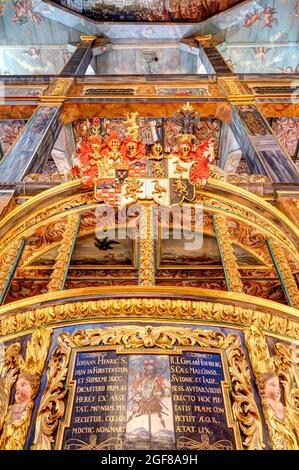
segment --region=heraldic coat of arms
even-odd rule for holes
[[[170,207],[180,204],[185,200],[192,201],[195,197],[195,185],[204,186],[211,175],[215,164],[214,151],[212,141],[206,140],[199,144],[195,144],[194,126],[200,121],[199,113],[194,110],[188,102],[183,108],[174,114],[172,119],[179,124],[184,131],[176,136],[177,145],[170,148],[163,148],[161,141],[157,140],[148,147],[142,142],[140,130],[143,121],[138,116],[137,112],[131,113],[123,123],[125,127],[125,134],[122,138],[117,132],[112,131],[104,137],[98,133],[85,138],[78,147],[73,163],[72,172],[82,179],[82,184],[87,188],[94,188],[94,197],[96,201],[120,207],[134,203],[138,201],[152,200],[158,204]]]

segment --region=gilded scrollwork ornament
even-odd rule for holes
[[[30,328],[38,327],[60,323],[66,323],[75,319],[118,318],[157,318],[183,320],[194,320],[217,321],[246,326],[254,325],[277,334],[283,334],[297,339],[299,335],[299,325],[297,320],[293,317],[288,318],[279,314],[277,310],[270,312],[262,311],[255,306],[247,307],[236,305],[229,305],[225,302],[219,302],[169,298],[167,299],[158,297],[152,298],[119,298],[76,301],[55,305],[49,305],[20,312],[16,311],[0,319],[0,334],[3,336],[20,332]]]
[[[255,401],[251,385],[250,374],[245,355],[241,347],[240,338],[237,337],[236,342],[228,348],[227,353],[228,360],[231,378],[233,386],[233,400],[234,398],[233,409],[234,416],[238,421],[242,432],[245,437],[243,441],[244,448],[251,450],[262,450],[265,446],[263,436],[263,429],[258,407]]]
[[[245,335],[246,343],[257,384],[269,433],[271,445],[274,450],[299,450],[298,431],[298,410],[296,414],[296,397],[298,397],[298,388],[293,388],[292,376],[287,367],[287,373],[283,364],[284,360],[277,356],[276,363],[280,363],[282,368],[277,372],[275,366],[275,358],[270,356],[268,346],[264,334],[257,327],[253,326],[246,330]],[[284,405],[281,399],[281,382],[284,387]],[[278,351],[283,349],[278,345]],[[283,377],[282,383],[278,378]]]
[[[18,353],[18,370],[14,369],[14,373],[7,373],[5,378],[8,385],[1,390],[1,402],[5,404],[5,411],[0,438],[0,450],[22,450],[25,444],[31,421],[32,414],[34,407],[34,401],[39,389],[42,371],[43,371],[50,343],[51,335],[51,330],[43,329],[39,329],[33,333],[31,338],[27,344],[25,360]],[[13,404],[7,407],[10,398],[11,386],[15,381],[15,394]],[[18,345],[13,345],[17,354],[20,349]]]
[[[1,349],[0,366],[0,434],[1,436],[6,414],[8,410],[11,389],[17,379],[18,374],[20,370],[21,354],[21,343],[13,343],[6,348]]]
[[[53,441],[54,441],[53,435],[59,423],[60,418],[64,416],[65,411],[64,398],[66,394],[65,385],[65,381],[67,374],[71,348],[63,342],[63,340],[59,337],[57,341],[58,342],[58,346],[53,353],[47,369],[47,383],[42,396],[37,415],[34,441],[32,446],[32,450],[51,450]]]
[[[276,343],[275,348],[274,362],[278,376],[283,387],[284,394],[284,398],[288,412],[289,419],[297,439],[297,449],[299,449],[299,351],[298,347],[281,343]]]

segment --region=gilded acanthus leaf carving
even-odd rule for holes
[[[32,446],[32,450],[52,450],[53,435],[58,425],[60,419],[64,414],[65,410],[64,399],[66,392],[64,385],[67,373],[70,354],[70,348],[58,337],[58,346],[54,351],[48,366],[47,375],[47,383],[39,406],[36,424],[34,442]]]
[[[299,449],[298,430],[298,405],[295,397],[298,396],[298,389],[294,381],[294,375],[286,365],[286,357],[280,352],[289,350],[278,345],[278,355],[275,358],[270,356],[269,349],[264,334],[255,326],[251,326],[245,333],[246,343],[257,384],[269,433],[271,445],[274,450],[294,450]],[[281,400],[280,382],[279,378],[282,378],[281,382],[284,387],[284,398],[285,406]]]
[[[217,237],[220,247],[224,261],[229,285],[229,290],[236,292],[243,292],[243,284],[239,273],[239,269],[236,257],[233,248],[227,223],[227,219],[223,216],[219,215],[213,215],[213,220],[215,225],[215,229],[217,233]]]
[[[299,338],[299,323],[291,318],[281,317],[277,311],[264,312],[255,308],[248,308],[237,305],[230,305],[218,302],[166,298],[114,298],[110,299],[89,300],[76,302],[70,302],[66,304],[51,305],[21,312],[17,311],[0,319],[0,335],[4,336],[26,330],[30,328],[70,321],[79,318],[91,319],[107,317],[128,318],[142,318],[185,319],[208,320],[226,322],[246,326],[255,325],[262,329],[296,338]]]
[[[73,246],[74,240],[80,219],[80,217],[76,215],[70,215],[67,219],[67,223],[65,227],[63,239],[59,246],[53,269],[50,277],[50,281],[48,285],[48,291],[54,291],[59,290],[63,288],[63,281],[65,273],[71,252]]]
[[[151,206],[141,206],[140,238],[139,242],[140,244],[140,253],[139,276],[139,285],[149,286],[154,285],[155,269],[154,256],[153,228],[152,213]]]
[[[280,343],[276,343],[275,348],[274,364],[275,364],[277,372],[283,387],[285,404],[288,409],[289,418],[297,438],[298,449],[299,447],[299,351],[298,347],[288,345]]]
[[[160,327],[144,326],[146,327],[126,326],[124,327],[98,328],[82,330],[77,331],[71,335],[67,333],[61,333],[62,340],[71,347],[96,346],[102,345],[107,346],[122,346],[127,349],[132,348],[136,349],[141,347],[150,348],[155,347],[165,349],[184,346],[193,346],[226,348],[235,340],[235,335],[229,335],[225,336],[223,333],[210,330],[194,329],[190,328]]]
[[[15,343],[8,346],[3,352],[0,363],[0,435],[2,430],[9,404],[11,389],[17,378],[20,369],[21,353],[21,343]]]
[[[255,402],[250,380],[250,374],[244,353],[240,347],[240,341],[239,337],[237,341],[227,352],[228,361],[233,388],[233,400],[234,398],[233,409],[234,417],[238,420],[242,432],[244,436],[243,444],[246,449],[251,450],[260,450],[264,448],[263,431],[262,424],[257,405]]]

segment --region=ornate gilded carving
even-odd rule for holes
[[[255,402],[250,381],[250,373],[243,350],[240,346],[241,342],[239,337],[236,337],[235,343],[228,348],[227,353],[230,373],[233,386],[233,397],[234,401],[233,406],[233,414],[240,424],[240,427],[245,437],[243,444],[248,450],[262,450],[265,446],[263,439],[263,430],[258,408]]]
[[[48,381],[41,401],[41,405],[38,413],[35,442],[33,448],[37,450],[51,449],[51,443],[54,439],[53,434],[64,414],[64,398],[66,393],[64,389],[70,352],[72,348],[92,346],[105,346],[126,349],[151,348],[172,349],[179,350],[183,347],[189,348],[193,346],[222,348],[227,354],[233,389],[233,410],[244,436],[243,446],[247,449],[259,449],[263,447],[261,428],[261,421],[250,384],[249,370],[247,366],[245,356],[240,346],[240,340],[238,336],[231,334],[226,335],[219,331],[190,328],[182,328],[167,326],[156,327],[152,326],[137,326],[127,325],[114,327],[77,330],[72,334],[64,332],[58,338],[58,347],[54,352],[48,368]]]
[[[90,301],[72,302],[65,304],[44,307],[4,316],[0,321],[0,335],[4,336],[47,324],[54,324],[71,321],[75,319],[114,318],[148,318],[181,319],[215,321],[247,326],[254,325],[277,334],[283,334],[295,338],[299,338],[299,323],[285,316],[280,316],[273,311],[269,313],[260,311],[256,307],[250,308],[218,302],[159,298],[114,298]]]
[[[299,255],[298,250],[294,244],[278,226],[279,225],[273,223],[268,219],[249,208],[245,208],[231,199],[229,205],[222,196],[217,199],[201,188],[197,188],[196,197],[196,202],[202,203],[205,207],[206,210],[210,210],[212,211],[219,210],[237,219],[240,218],[246,221],[247,224],[255,228],[260,228],[262,232],[267,234],[278,242],[284,245],[287,250],[295,256],[299,261]]]
[[[154,240],[153,225],[153,216],[151,206],[141,206],[140,236],[140,251],[139,274],[139,285],[144,286],[150,286],[154,284],[155,274],[154,247],[154,245],[153,238]]]
[[[9,401],[11,389],[17,378],[17,376],[20,370],[21,352],[21,343],[14,343],[9,346],[4,350],[0,350],[0,436],[2,430],[9,405]]]
[[[73,78],[59,78],[49,85],[45,90],[43,94],[43,96],[50,97],[55,96],[60,97],[64,97],[69,89],[73,82]]]
[[[268,428],[272,448],[276,450],[293,450],[299,448],[298,433],[298,411],[294,413],[294,407],[291,413],[289,408],[287,399],[285,399],[286,406],[284,406],[280,399],[281,395],[279,379],[275,369],[273,358],[270,357],[269,349],[262,331],[255,326],[253,326],[246,330],[245,335],[246,343],[261,398],[266,421]],[[288,396],[293,394],[288,388],[290,380],[281,369],[282,376],[286,379],[287,384],[285,383]],[[298,388],[292,391],[296,392],[292,395],[298,397]],[[296,407],[294,401],[292,404]]]
[[[210,438],[206,433],[201,436],[201,441],[196,441],[192,439],[182,436],[178,438],[177,445],[177,449],[181,450],[185,449],[192,450],[229,450],[233,450],[233,446],[231,442],[227,440],[222,440],[212,443],[210,442]]]
[[[244,173],[240,174],[234,173],[232,173],[227,175],[227,181],[232,184],[247,183],[256,183],[271,184],[271,183],[270,179],[266,176],[261,174],[250,174]]]
[[[287,256],[283,249],[279,244],[272,240],[270,244],[277,262],[289,295],[295,307],[299,309],[299,291],[294,277],[291,270]]]
[[[127,325],[124,327],[119,326],[108,328],[99,328],[79,330],[72,334],[64,333],[60,335],[63,342],[70,347],[97,346],[101,345],[106,346],[121,346],[126,349],[151,348],[171,349],[189,346],[211,347],[226,348],[235,343],[237,337],[234,335],[225,335],[224,333],[211,330],[184,328],[168,326],[154,327],[149,325],[144,327]]]
[[[33,216],[28,218],[24,221],[9,233],[1,242],[3,246],[11,240],[18,236],[22,232],[30,228],[38,229],[33,227],[41,223],[48,218],[61,214],[64,218],[67,214],[66,210],[67,211],[74,208],[79,207],[83,205],[93,201],[93,196],[89,193],[84,193],[77,195],[73,196],[62,202],[60,202],[39,210],[35,212]],[[28,231],[25,235],[28,236]]]
[[[276,343],[275,348],[274,364],[283,387],[285,404],[288,410],[288,415],[297,439],[297,450],[299,447],[299,351],[298,347],[288,345],[280,343]]]
[[[229,285],[229,290],[236,292],[243,292],[243,284],[240,277],[238,264],[233,250],[232,243],[230,239],[230,235],[227,224],[227,221],[225,217],[220,215],[213,215],[216,231],[217,231],[218,241],[220,245],[224,263],[224,267],[226,271],[228,279]]]
[[[7,281],[10,272],[19,250],[22,241],[23,240],[20,239],[16,240],[7,247],[2,253],[0,259],[1,266],[0,269],[0,291],[3,289]]]
[[[2,430],[0,438],[0,450],[23,450],[30,425],[34,404],[34,400],[37,394],[40,384],[41,377],[50,344],[51,330],[41,329],[34,332],[27,344],[25,361],[18,353],[20,350],[20,344],[12,345],[17,353],[18,365],[20,367],[14,369],[4,377],[6,387],[1,392],[1,402],[5,404],[2,412],[5,411],[5,418],[3,419]],[[11,385],[15,382],[17,377],[16,385],[15,402],[7,408],[9,402]],[[18,370],[20,372],[17,379]]]
[[[194,37],[194,38],[202,47],[206,48],[210,48],[215,47],[213,43],[213,36],[210,34],[206,34],[208,35],[199,35]]]
[[[52,173],[44,173],[46,174],[35,173],[26,175],[23,180],[25,182],[47,182],[60,183],[68,181],[72,181],[74,178],[72,174],[71,173],[63,174],[62,174],[58,172],[54,172]]]
[[[247,87],[246,85],[241,82],[235,77],[219,77],[218,80],[219,85],[230,101],[244,102],[249,103],[254,101],[254,96]]]
[[[36,422],[34,442],[32,446],[32,450],[52,450],[53,435],[58,425],[60,419],[64,414],[65,410],[64,399],[66,392],[64,385],[67,373],[70,354],[70,349],[59,337],[57,341],[58,346],[54,351],[48,366],[47,375],[47,383],[43,393],[38,411]]]
[[[76,232],[78,227],[79,219],[78,215],[72,215],[68,217],[67,222],[65,229],[63,240],[60,244],[55,262],[48,286],[48,291],[54,291],[59,290],[63,288],[63,282],[69,259],[73,245]]]

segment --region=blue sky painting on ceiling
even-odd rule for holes
[[[31,46],[27,47],[17,46],[0,46],[0,75],[36,75],[59,74],[70,56],[70,54],[66,47],[56,46],[43,47],[41,46]]]
[[[259,3],[263,8],[262,12],[258,11],[254,11],[246,16],[245,21],[228,29],[225,34],[225,40],[218,48],[236,73],[299,73],[299,2],[287,0],[260,0]]]
[[[0,44],[20,44],[24,45],[39,44],[65,44],[79,40],[80,36],[77,32],[57,21],[53,21],[46,18],[33,7],[34,3],[30,0],[0,0]]]
[[[245,46],[247,45],[239,46],[233,45],[220,46],[220,50],[225,59],[235,72],[240,73],[299,73],[299,46],[278,45],[274,46],[270,44],[261,46],[259,45]]]

